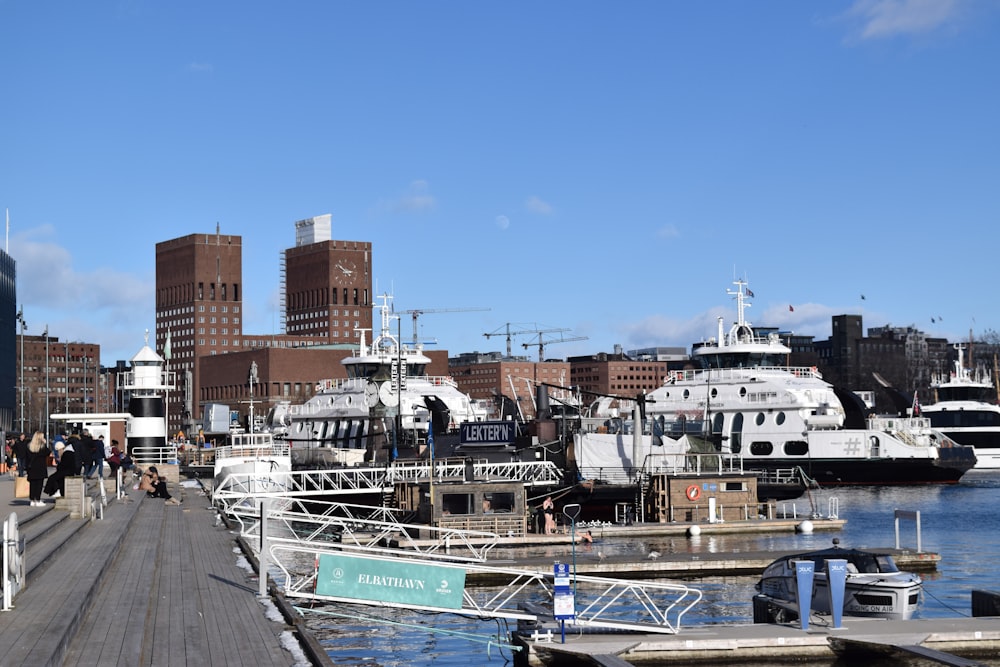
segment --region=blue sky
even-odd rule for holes
[[[994,296],[1000,168],[1000,5],[994,0],[872,0],[813,2],[247,2],[0,2],[0,62],[4,102],[0,110],[0,209],[10,210],[8,250],[16,260],[28,333],[101,343],[104,364],[133,356],[154,324],[154,244],[190,233],[224,232],[243,236],[245,332],[276,331],[280,249],[294,245],[294,221],[330,212],[336,239],[372,241],[377,292],[394,293],[396,310],[482,308],[489,311],[429,313],[419,319],[420,337],[451,353],[502,350],[506,342],[482,335],[504,329],[560,329],[587,340],[547,345],[546,357],[559,357],[655,345],[687,346],[714,333],[718,315],[732,321],[736,307],[725,293],[735,276],[746,278],[755,295],[748,316],[753,323],[828,338],[832,314],[862,313],[867,326],[914,326],[955,340],[1000,327]],[[537,336],[515,337],[516,352],[536,356]]]

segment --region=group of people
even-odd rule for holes
[[[57,434],[50,445],[44,432],[36,431],[29,440],[25,433],[8,438],[3,454],[18,477],[27,478],[29,506],[43,506],[42,493],[58,498],[65,494],[65,478],[71,476],[104,477],[104,461],[108,462],[111,475],[115,475],[119,467],[129,471],[133,465],[130,457],[119,449],[117,439],[106,445],[104,436],[94,439],[85,428],[81,433],[74,433],[68,436]],[[55,471],[49,475],[50,456],[55,463]]]

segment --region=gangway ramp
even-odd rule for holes
[[[218,482],[212,492],[213,502],[218,506],[226,508],[254,502],[259,499],[293,496],[302,498],[364,493],[389,493],[398,482],[416,482],[433,478],[436,482],[463,480],[470,474],[477,480],[504,480],[522,482],[528,487],[557,485],[562,482],[562,473],[551,461],[492,463],[485,461],[474,461],[470,464],[461,460],[448,459],[436,463],[422,462],[395,463],[381,467],[349,467],[285,472],[275,471],[263,474],[245,473],[231,473]]]
[[[440,539],[436,548],[406,549],[386,538],[391,531],[382,521],[357,520],[338,543],[330,535],[331,518],[294,511],[264,509],[262,527],[249,543],[259,545],[260,572],[269,573],[286,596],[316,602],[344,602],[364,605],[456,613],[484,618],[501,618],[539,622],[549,618],[555,606],[555,571],[527,571],[490,563],[486,558],[489,550],[473,544],[483,538],[479,531],[449,530],[451,549]],[[650,633],[677,633],[684,615],[701,600],[701,592],[684,584],[576,575],[572,580],[577,597],[572,625]],[[386,596],[386,590],[398,588],[407,592],[449,589],[449,582],[461,582],[461,591],[450,590],[455,596],[450,606],[418,598]],[[465,587],[466,574],[474,572],[504,583],[494,587]],[[410,535],[431,527],[396,525],[394,529]],[[351,535],[367,535],[366,539],[354,539]],[[261,576],[261,587],[266,586],[266,576]]]

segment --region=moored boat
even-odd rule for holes
[[[705,436],[720,454],[741,457],[745,469],[777,470],[799,467],[821,486],[860,485],[905,485],[954,483],[977,462],[973,448],[956,444],[935,430],[927,417],[894,418],[873,416],[855,394],[826,382],[816,367],[794,367],[787,364],[791,351],[775,332],[760,337],[745,317],[748,293],[745,282],[737,280],[736,289],[728,292],[737,302],[737,322],[726,332],[720,317],[718,336],[693,347],[692,357],[699,367],[671,373],[662,386],[649,393],[645,400],[645,415],[660,422],[662,433],[674,439],[687,432]]]
[[[228,444],[217,448],[215,452],[213,478],[214,488],[218,489],[232,475],[237,475],[236,482],[248,492],[267,492],[279,490],[284,486],[280,474],[290,472],[292,467],[290,448],[287,443],[275,442],[271,434],[266,433],[234,433],[230,435]]]
[[[826,563],[831,560],[846,560],[847,568],[843,607],[843,615],[900,620],[910,619],[918,607],[922,588],[922,581],[918,574],[899,570],[890,554],[873,550],[840,548],[838,539],[834,537],[834,544],[832,548],[783,556],[768,565],[756,587],[759,593],[755,598],[755,616],[758,609],[771,609],[774,617],[768,620],[779,622],[793,620],[797,609],[796,561],[812,561],[814,565],[813,589],[811,596],[811,611],[820,614],[831,614],[831,600]]]
[[[975,449],[977,469],[1000,469],[1000,408],[997,404],[998,393],[989,372],[980,366],[974,369],[965,367],[963,345],[956,343],[957,357],[951,373],[940,373],[932,376],[931,386],[937,396],[933,403],[917,407],[920,413],[930,420],[931,426],[958,444],[971,446]]]

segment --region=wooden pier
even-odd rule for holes
[[[295,619],[269,620],[268,610],[257,594],[258,583],[254,572],[237,564],[237,535],[219,521],[207,497],[196,488],[183,489],[171,483],[170,492],[184,502],[176,507],[129,488],[127,498],[110,500],[100,521],[71,517],[68,511],[56,509],[51,499],[41,508],[29,507],[27,499],[14,499],[14,482],[7,476],[0,477],[0,503],[4,517],[15,511],[25,543],[26,586],[14,599],[13,609],[0,613],[0,653],[4,665],[259,665],[332,664],[311,638],[304,635]]]

